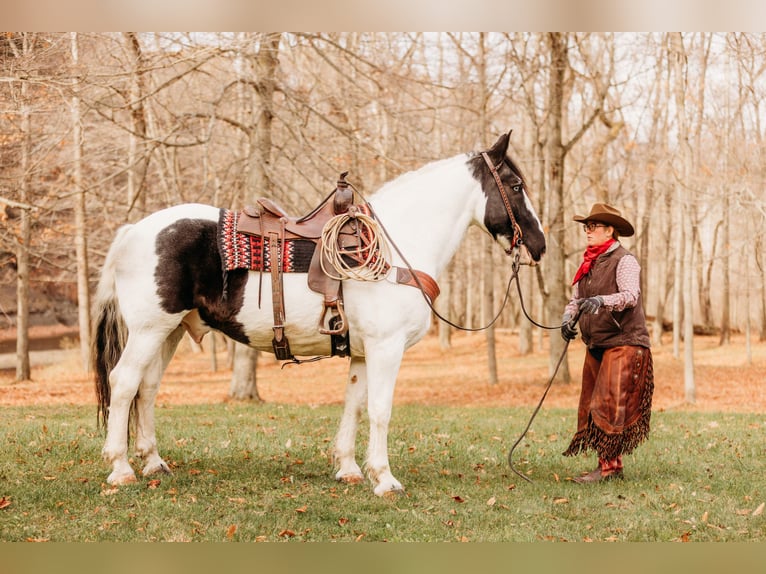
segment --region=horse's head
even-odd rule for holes
[[[542,226],[527,194],[526,183],[520,170],[507,154],[510,137],[510,132],[502,135],[490,149],[475,155],[469,161],[474,176],[480,183],[486,199],[484,225],[489,232],[509,253],[517,246],[523,246],[535,262],[540,260],[546,249],[546,241]]]

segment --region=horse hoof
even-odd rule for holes
[[[374,494],[378,496],[387,498],[394,499],[398,498],[405,493],[404,488],[398,483],[388,485],[380,484],[374,489]]]
[[[129,474],[117,475],[115,476],[113,472],[107,479],[107,483],[113,486],[120,486],[132,484],[136,483],[137,481],[135,474]]]
[[[148,465],[143,469],[142,474],[145,477],[147,477],[157,473],[161,473],[170,475],[172,472],[168,465],[163,461],[152,465]]]
[[[348,474],[342,476],[336,477],[338,481],[348,485],[357,485],[363,483],[365,479],[364,479],[363,475]]]
[[[403,488],[398,489],[388,490],[379,495],[383,498],[389,500],[398,500],[405,496],[405,492]]]

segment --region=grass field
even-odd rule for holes
[[[530,485],[511,472],[505,456],[529,418],[530,408],[438,407],[400,405],[394,411],[389,440],[392,469],[407,491],[396,498],[375,498],[369,484],[349,486],[335,482],[330,453],[341,406],[322,406],[224,403],[212,405],[165,405],[157,410],[160,451],[173,468],[173,474],[141,479],[136,485],[114,488],[105,484],[108,468],[99,457],[104,435],[95,427],[95,410],[89,406],[3,407],[0,411],[0,531],[1,541],[460,541],[481,542],[504,541],[766,541],[765,414],[662,412],[654,413],[650,440],[625,459],[626,480],[585,486],[566,480],[594,467],[594,457],[562,458],[575,416],[572,409],[544,408],[514,455],[515,466],[534,480]]]

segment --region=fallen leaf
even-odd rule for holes
[[[687,531],[682,534],[680,538],[681,542],[690,542],[691,532]]]
[[[752,516],[758,516],[762,514],[764,511],[765,506],[766,508],[766,503],[762,503],[753,511]]]
[[[4,509],[10,506],[11,502],[10,498],[3,496],[0,500],[0,509]]]
[[[452,499],[459,503],[463,503],[464,501],[464,500],[461,496],[457,495],[455,496],[453,496]]]
[[[562,497],[555,497],[553,500],[553,504],[566,504],[569,502],[568,498]]]
[[[289,537],[294,537],[296,533],[290,530],[286,529],[282,530],[279,534],[279,536],[284,538]]]
[[[349,519],[344,517],[342,517],[338,519],[338,523],[341,527],[342,526],[346,525],[349,521]]]
[[[307,511],[307,506],[305,505],[301,507],[300,507],[295,510],[298,513],[306,513]]]
[[[234,497],[236,498],[229,497],[228,500],[235,503],[242,504],[246,502],[246,499],[241,497]]]
[[[149,480],[148,485],[147,485],[149,489],[157,489],[161,484],[161,480],[157,479]]]
[[[360,542],[366,535],[366,533],[361,533],[356,537],[355,542]]]
[[[709,514],[706,510],[701,517],[701,522],[706,523],[707,523],[709,515]]]
[[[496,502],[496,498],[494,496],[487,500],[486,504],[489,506],[493,506]]]
[[[231,540],[234,536],[238,528],[237,525],[230,525],[227,530],[226,534],[226,538]]]

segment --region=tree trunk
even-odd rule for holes
[[[146,112],[144,106],[144,97],[145,91],[143,75],[146,67],[140,42],[136,33],[129,32],[125,34],[127,48],[132,56],[133,64],[129,96],[129,105],[131,112],[131,132],[129,136],[128,165],[128,176],[127,211],[129,215],[136,207],[139,216],[143,216],[145,209],[146,197],[142,190],[147,168],[148,160],[144,152],[145,143],[147,138],[147,127]]]
[[[258,402],[262,401],[257,389],[256,380],[257,360],[258,354],[256,350],[246,345],[236,343],[234,347],[234,354],[232,378],[230,384],[230,389],[229,394],[230,398],[238,400],[253,400]]]
[[[686,80],[687,60],[681,33],[671,33],[670,38],[670,57],[675,79],[674,88],[675,100],[678,118],[678,140],[681,157],[678,177],[676,207],[678,216],[676,220],[679,230],[677,237],[678,255],[675,272],[676,278],[677,306],[675,318],[676,320],[683,304],[684,365],[684,385],[686,402],[692,405],[695,401],[694,360],[693,304],[694,256],[692,211],[693,192],[684,187],[689,181],[691,170],[691,153],[689,142],[688,123],[686,119],[686,102],[687,84]]]
[[[498,380],[495,324],[489,324],[493,318],[495,310],[494,285],[493,277],[494,273],[493,257],[494,241],[489,237],[483,237],[482,242],[483,247],[482,266],[483,303],[482,301],[483,314],[482,323],[488,326],[485,331],[485,336],[487,349],[488,383],[495,386]],[[479,120],[480,138],[485,139],[489,134],[488,107],[490,92],[487,77],[487,64],[486,35],[482,31],[479,35],[479,52],[477,58],[477,69],[480,94]]]
[[[272,126],[273,116],[273,97],[276,85],[276,73],[278,65],[278,54],[281,37],[280,33],[268,33],[263,36],[254,60],[257,108],[257,115],[249,135],[249,162],[245,193],[247,202],[251,202],[260,195],[272,195],[274,187],[271,177]],[[250,399],[261,400],[257,388],[257,351],[247,346],[237,343],[235,347],[234,364],[230,389],[230,397],[237,399]]]
[[[31,371],[29,351],[29,326],[30,264],[31,218],[30,209],[21,209],[20,222],[20,236],[17,247],[17,314],[16,381],[24,381],[31,379]],[[29,171],[31,163],[31,111],[27,100],[27,82],[21,82],[21,123],[22,141],[20,185],[20,203],[29,204]]]
[[[83,370],[88,371],[90,367],[91,322],[90,311],[89,270],[87,247],[87,237],[85,191],[83,183],[82,166],[82,158],[83,138],[79,95],[74,94],[72,98],[73,163],[74,211],[75,235],[75,243],[77,267],[78,316],[79,326],[80,352]],[[77,75],[79,62],[78,53],[77,32],[71,32],[71,46],[72,64]]]
[[[549,316],[553,322],[560,318],[568,300],[564,285],[565,230],[564,221],[564,161],[566,152],[562,140],[564,75],[568,65],[566,35],[561,33],[551,33],[547,35],[551,63],[548,90],[548,105],[549,113],[547,125],[546,149],[548,173],[549,221],[548,246],[545,259],[546,281],[549,292],[546,304]],[[553,374],[557,362],[564,349],[564,340],[553,331],[550,338],[549,375]],[[572,381],[567,360],[563,360],[556,379],[568,383]]]
[[[484,237],[482,241],[484,245],[482,275],[483,273],[483,304],[484,312],[482,322],[483,325],[488,325],[494,316],[495,308],[493,273],[494,269],[492,258],[494,247],[494,240],[490,237]],[[488,383],[495,386],[498,382],[497,358],[496,353],[496,337],[495,324],[488,327],[485,331],[487,349]]]

